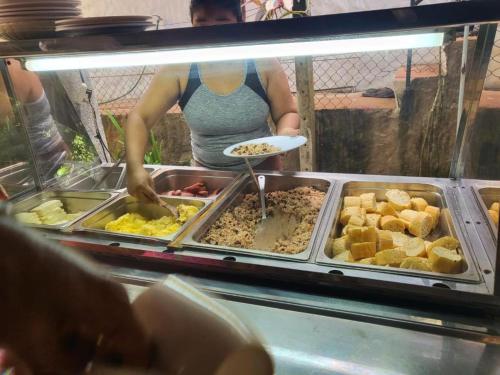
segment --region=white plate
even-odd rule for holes
[[[249,159],[262,158],[266,158],[272,156],[281,154],[298,148],[302,146],[307,143],[307,138],[300,136],[290,137],[292,136],[271,136],[247,141],[236,144],[226,148],[223,152],[225,156],[236,158],[245,158]],[[261,144],[266,143],[273,146],[280,148],[279,152],[248,156],[238,155],[233,155],[232,153],[235,148],[242,145],[253,144]]]
[[[49,15],[45,14],[41,14],[36,16],[35,15],[27,16],[11,17],[13,16],[5,17],[0,17],[0,22],[4,23],[23,22],[44,21],[54,21],[54,22],[59,19],[66,18],[67,18],[67,16]]]
[[[0,23],[0,28],[5,29],[12,29],[33,30],[40,30],[42,29],[55,31],[55,25],[53,21],[42,21],[38,20],[38,21],[27,22],[23,21],[15,22],[4,22]]]
[[[57,24],[63,26],[82,26],[101,25],[120,24],[132,22],[146,22],[151,20],[151,16],[112,16],[108,17],[84,17],[73,19],[69,19],[59,20]]]
[[[140,22],[142,23],[128,24],[105,25],[80,26],[56,26],[56,31],[76,31],[97,30],[104,30],[118,28],[136,28],[143,27],[145,28],[154,26],[154,24],[145,22]]]
[[[105,24],[90,24],[86,25],[82,24],[82,25],[60,24],[60,23],[56,21],[55,23],[58,28],[75,28],[73,29],[82,28],[99,28],[116,27],[139,26],[150,25],[154,25],[152,24],[154,23],[145,21],[135,22],[124,22]]]
[[[50,0],[46,1],[40,0],[36,1],[36,0],[23,1],[15,0],[0,0],[0,8],[20,8],[37,6],[38,7],[48,7],[52,6],[63,7],[70,7],[80,5],[82,1],[76,0]]]
[[[11,18],[17,17],[36,16],[42,16],[46,17],[48,15],[53,16],[51,15],[64,16],[67,18],[80,15],[81,11],[77,9],[73,10],[59,10],[27,11],[5,12],[0,9],[0,17]]]
[[[0,4],[0,12],[16,12],[39,11],[72,11],[77,9],[81,9],[79,4],[74,4],[70,6],[47,6],[33,5],[25,7],[2,7]]]

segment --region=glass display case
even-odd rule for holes
[[[34,224],[49,237],[70,247],[80,248],[113,265],[122,279],[142,279],[150,271],[200,272],[213,278],[235,276],[270,286],[287,282],[308,291],[327,291],[499,314],[498,201],[500,200],[500,110],[493,104],[498,91],[486,88],[489,65],[498,40],[499,3],[476,1],[284,20],[108,35],[0,42],[0,56],[21,62],[22,68],[39,77],[47,93],[60,81],[65,90],[51,97],[53,113],[56,106],[69,122],[61,126],[61,136],[71,146],[52,175],[44,174],[36,140],[29,137],[31,123],[23,119],[23,107],[13,110],[19,131],[11,130],[11,122],[3,126],[9,137],[0,139],[0,182],[12,196],[13,214],[28,213],[36,206],[27,204],[42,189],[48,198],[66,195],[63,207],[81,214],[64,227]],[[256,175],[266,176],[265,198],[271,206],[269,214],[279,221],[266,245],[259,241],[260,206],[257,185],[243,163],[239,170],[221,171],[204,167],[204,160],[191,160],[191,149],[197,159],[207,144],[216,144],[234,128],[226,121],[225,112],[241,112],[241,126],[248,126],[248,117],[263,118],[269,133],[281,130],[281,95],[288,95],[298,102],[289,112],[300,115],[300,133],[308,138],[307,146],[284,156],[285,172],[257,170]],[[129,227],[127,234],[116,228],[125,213],[143,214],[149,220],[178,220],[168,208],[139,203],[126,193],[123,127],[142,94],[158,113],[153,122],[159,122],[150,135],[151,156],[161,155],[154,161],[144,159],[159,195],[168,206],[191,205],[197,213],[177,224],[176,233],[148,234]],[[103,90],[128,79],[124,69],[139,69],[134,75],[147,85],[170,85],[172,92],[162,88],[160,97],[142,92],[133,94],[135,78],[114,108]],[[74,105],[61,109],[62,103],[76,103],[67,76],[92,77],[79,98],[91,107],[91,116],[82,116]],[[78,194],[98,194],[104,198],[88,210],[64,205]],[[201,127],[207,118],[214,118],[225,126],[216,130],[217,137],[207,136]],[[230,95],[240,95],[240,108],[225,104]],[[203,105],[217,97],[216,113],[204,110]],[[342,86],[332,81],[334,74],[344,78]],[[188,91],[192,103],[182,103],[182,97]],[[15,97],[14,86],[5,90]],[[4,68],[4,81],[9,75],[7,65]],[[195,191],[193,185],[202,184],[204,187]]]

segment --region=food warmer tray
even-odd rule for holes
[[[339,268],[355,269],[372,272],[380,272],[401,275],[474,283],[478,283],[482,280],[477,271],[471,250],[471,246],[467,238],[460,229],[458,224],[460,221],[458,216],[449,203],[452,197],[448,197],[446,185],[434,180],[417,179],[401,181],[403,179],[377,176],[372,179],[345,179],[340,181],[336,192],[333,206],[321,235],[317,240],[316,246],[318,250],[316,257],[316,264],[333,265]],[[458,239],[460,243],[460,251],[465,260],[464,271],[459,274],[447,274],[372,265],[344,262],[332,259],[329,253],[328,244],[329,240],[339,237],[342,226],[340,224],[340,213],[342,209],[344,196],[351,195],[359,195],[363,193],[375,192],[377,201],[386,200],[384,194],[387,189],[400,189],[408,192],[411,197],[421,197],[425,199],[431,204],[441,208],[441,215],[438,230],[434,230],[425,240],[433,241],[443,236],[450,235]]]
[[[497,241],[498,239],[498,229],[488,213],[488,209],[493,202],[500,202],[500,182],[496,185],[490,184],[474,184],[472,187],[476,201],[477,201],[485,221],[488,223],[488,227],[490,231],[493,238]]]
[[[117,199],[102,207],[77,225],[74,231],[81,232],[85,232],[103,237],[114,238],[143,243],[152,242],[169,243],[174,240],[198,217],[210,206],[212,200],[197,198],[173,197],[160,197],[162,200],[171,205],[176,206],[180,204],[192,205],[199,208],[199,212],[192,218],[182,225],[179,231],[168,236],[156,237],[130,234],[106,231],[104,228],[107,223],[118,218],[127,213],[136,212],[148,218],[153,219],[171,215],[169,210],[153,203],[141,203],[135,198],[125,193]]]
[[[14,204],[12,208],[12,214],[27,212],[45,202],[52,200],[59,200],[63,203],[63,207],[69,214],[82,211],[82,215],[75,219],[66,223],[58,225],[23,224],[31,227],[43,229],[70,231],[72,226],[76,223],[115,198],[119,194],[111,192],[94,192],[56,191],[43,191]]]
[[[88,190],[109,191],[126,189],[126,176],[123,176],[120,186],[116,186],[124,173],[126,173],[125,164],[121,164],[117,166],[114,166],[110,163],[106,163],[91,169],[80,174],[65,181],[58,181],[56,185],[58,189],[64,188],[66,190],[83,191]],[[145,170],[152,175],[156,171],[158,170],[159,166],[146,165]],[[109,174],[104,180],[100,182],[99,186],[94,187],[108,172]]]
[[[29,189],[34,187],[34,180],[32,175],[32,171],[30,167],[27,163],[22,162],[11,166],[6,167],[0,170],[0,185],[2,185],[10,196],[15,196],[21,193],[25,192]]]
[[[172,190],[181,190],[198,182],[204,182],[209,191],[222,190],[215,196],[207,198],[214,199],[227,191],[234,184],[238,181],[242,174],[235,172],[210,170],[199,168],[173,168],[171,169],[161,169],[154,173],[153,179],[156,192],[159,194]]]
[[[318,236],[321,225],[321,221],[324,217],[327,210],[327,206],[333,192],[335,184],[334,180],[326,178],[326,174],[316,173],[280,173],[267,172],[258,174],[264,174],[266,177],[266,192],[282,190],[289,190],[298,187],[313,187],[326,193],[324,201],[319,213],[317,221],[314,227],[311,239],[305,251],[297,254],[289,254],[275,253],[268,251],[248,249],[215,245],[202,243],[201,239],[208,230],[227,209],[241,202],[245,194],[250,193],[257,193],[257,188],[252,178],[248,175],[240,181],[230,194],[227,195],[217,203],[193,225],[182,240],[182,246],[218,252],[248,254],[253,256],[278,259],[284,259],[303,262],[309,260],[313,251],[314,245],[314,239]]]

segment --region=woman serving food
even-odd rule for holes
[[[243,160],[225,156],[223,152],[228,146],[245,141],[272,135],[268,122],[269,114],[276,125],[276,134],[294,136],[299,134],[299,118],[295,102],[289,88],[287,78],[277,60],[249,60],[211,63],[195,63],[188,65],[173,65],[165,67],[155,76],[151,85],[142,99],[130,115],[126,127],[126,140],[129,193],[139,198],[154,201],[158,200],[149,175],[142,166],[150,129],[157,123],[161,116],[176,103],[180,105],[191,132],[191,141],[195,165],[214,169],[233,170],[243,170],[246,164]],[[242,16],[240,0],[192,0],[190,6],[192,26],[208,26],[242,22]],[[252,161],[252,166],[261,169],[269,169],[280,170],[282,166],[278,155],[264,160],[256,159]]]

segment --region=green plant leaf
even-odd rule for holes
[[[114,127],[118,132],[122,141],[126,140],[125,139],[125,133],[124,129],[116,118],[112,113],[111,111],[107,110],[106,113],[106,115]]]

